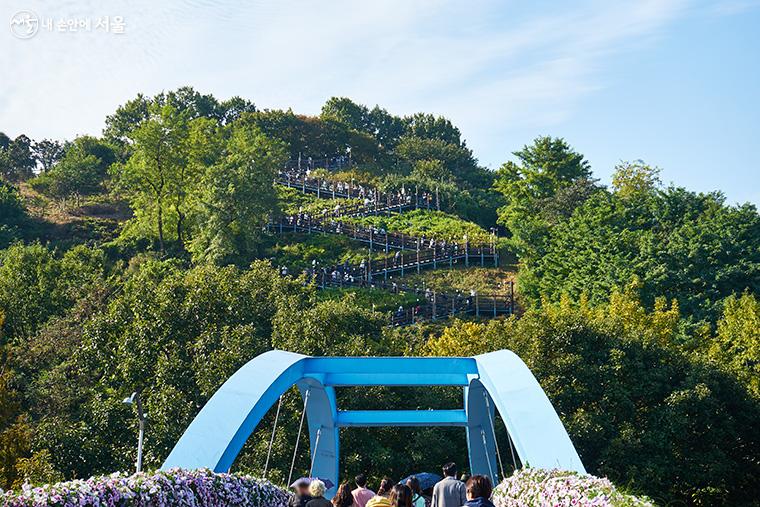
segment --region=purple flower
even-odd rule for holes
[[[567,506],[588,507],[653,507],[654,503],[649,498],[630,495],[617,490],[608,479],[566,471],[527,468],[516,471],[511,477],[506,478],[494,489],[493,500],[496,507],[563,507]]]
[[[151,474],[140,473],[129,476],[119,473],[82,480],[75,480],[35,488],[25,487],[20,491],[0,491],[0,498],[7,507],[52,506],[70,507],[83,506],[132,507],[159,507],[164,506],[211,507],[233,505],[256,507],[287,507],[290,494],[266,481],[248,475],[216,474],[207,469],[190,470],[172,469]]]

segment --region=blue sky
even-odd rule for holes
[[[379,104],[397,115],[425,111],[450,117],[460,128],[482,164],[495,168],[511,157],[510,153],[544,133],[565,138],[591,161],[596,176],[607,184],[617,161],[639,159],[662,168],[662,180],[700,191],[722,190],[731,202],[760,202],[760,0],[553,1],[435,1],[385,0],[377,2],[335,1],[240,1],[216,0],[152,1],[65,1],[5,0],[0,7],[0,69],[0,130],[12,135],[65,138],[84,133],[100,133],[105,115],[139,92],[153,93],[187,84],[221,98],[238,95],[251,99],[261,108],[291,108],[298,113],[316,114],[327,97],[344,95],[369,105]],[[93,29],[74,33],[42,28],[28,41],[12,37],[8,22],[18,10],[29,10],[42,19],[91,19],[120,15],[127,24],[123,35]]]

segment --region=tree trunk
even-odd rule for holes
[[[158,208],[157,212],[158,230],[160,249],[161,253],[165,252],[163,232],[163,220],[162,199],[159,197],[157,201]]]
[[[180,249],[184,250],[183,233],[183,224],[184,214],[180,211],[180,207],[176,206],[177,215],[178,215],[176,231],[179,245]]]

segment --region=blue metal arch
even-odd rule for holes
[[[549,400],[525,364],[513,352],[504,350],[469,358],[371,357],[314,357],[274,350],[255,357],[229,378],[211,398],[188,427],[163,464],[163,468],[177,467],[192,468],[207,467],[219,472],[228,470],[257,425],[279,396],[296,384],[304,397],[308,391],[307,417],[314,465],[313,475],[328,478],[338,485],[339,455],[339,428],[355,426],[460,426],[466,428],[472,473],[489,474],[495,483],[499,480],[495,450],[493,421],[496,409],[502,416],[521,462],[535,467],[556,468],[585,472],[579,457]],[[464,410],[339,411],[336,406],[335,387],[374,385],[403,386],[453,385],[463,387],[465,402]]]
[[[509,349],[475,356],[479,374],[479,381],[485,388],[502,418],[522,464],[537,468],[557,468],[585,473],[585,469],[558,415],[538,382],[523,361]]]

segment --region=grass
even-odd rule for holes
[[[301,233],[287,233],[268,237],[265,252],[266,257],[272,258],[275,265],[286,265],[289,269],[301,271],[312,266],[312,260],[317,260],[320,266],[328,266],[340,264],[346,261],[357,266],[362,260],[368,258],[369,252],[367,247],[345,236]],[[379,262],[385,255],[381,252],[375,251],[372,255],[373,260]]]
[[[386,290],[367,288],[328,288],[317,292],[319,299],[341,299],[348,294],[353,294],[355,302],[360,306],[372,309],[379,312],[385,312],[394,311],[400,306],[407,308],[420,302],[422,299],[413,293],[403,293],[395,294]]]
[[[398,214],[365,216],[367,217],[345,217],[340,220],[344,222],[368,227],[373,226],[392,232],[407,234],[411,236],[431,238],[451,242],[463,242],[465,234],[472,246],[490,245],[491,241],[490,233],[478,225],[454,215],[439,211],[419,209]],[[330,199],[318,198],[314,195],[304,194],[295,188],[276,186],[281,210],[288,215],[293,215],[302,212],[315,216],[319,216],[325,211],[332,212],[338,204],[344,208],[362,203],[359,199]]]
[[[359,199],[331,199],[319,198],[312,194],[305,194],[294,188],[290,188],[279,185],[276,185],[280,209],[287,215],[294,215],[300,212],[308,213],[313,216],[320,216],[325,211],[333,212],[336,205],[344,206],[351,206],[362,203]]]
[[[367,226],[374,226],[392,232],[407,234],[412,236],[432,238],[449,242],[462,242],[466,234],[471,246],[489,245],[491,240],[490,233],[478,225],[451,214],[433,210],[423,210],[419,209],[399,214],[394,214],[387,216],[371,216],[346,219],[344,220]]]
[[[411,286],[415,285],[429,287],[433,290],[446,292],[459,291],[467,293],[472,289],[482,294],[509,294],[509,282],[514,280],[515,273],[500,268],[478,267],[466,268],[462,267],[429,271],[404,277],[403,283]]]
[[[38,240],[44,243],[49,242],[64,249],[72,245],[84,242],[102,243],[114,239],[118,234],[120,224],[130,217],[130,211],[125,202],[115,199],[108,194],[101,194],[82,197],[78,205],[73,205],[73,201],[61,202],[53,200],[37,192],[26,183],[21,183],[18,188],[29,217],[25,223],[19,226],[18,235],[26,241]]]

